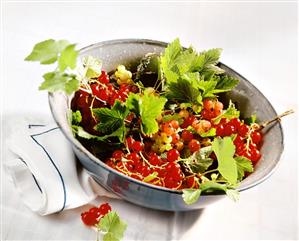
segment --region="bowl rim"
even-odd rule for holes
[[[75,148],[82,152],[90,158],[94,163],[115,174],[122,176],[129,181],[144,186],[148,188],[155,189],[159,191],[167,192],[175,194],[183,194],[182,190],[175,190],[163,187],[158,186],[135,179],[117,171],[107,165],[86,149],[74,136],[69,134],[63,127],[59,122],[58,118],[55,113],[54,108],[52,101],[55,97],[54,94],[49,92],[48,95],[49,106],[55,121],[68,140],[72,143]],[[140,38],[127,38],[123,39],[119,39],[107,40],[88,45],[84,47],[79,50],[79,56],[83,54],[87,51],[93,48],[98,48],[102,46],[131,43],[129,44],[147,44],[156,45],[162,47],[166,47],[169,43],[157,40],[148,39]],[[284,135],[281,123],[280,122],[276,122],[282,137],[280,142],[281,146],[281,151],[278,155],[276,159],[275,163],[272,169],[265,175],[261,178],[241,188],[237,187],[236,190],[240,192],[247,190],[265,181],[274,173],[278,166],[284,149]],[[243,80],[248,84],[265,99],[271,110],[277,117],[277,113],[274,108],[270,102],[260,90],[252,84],[249,80],[233,69],[220,61],[218,63],[231,71],[236,75]],[[216,191],[212,193],[204,193],[200,195],[206,196],[211,195],[226,195],[222,192],[220,193]]]

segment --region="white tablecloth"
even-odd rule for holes
[[[48,38],[65,39],[78,43],[80,47],[104,40],[120,38],[146,38],[169,41],[179,36],[184,45],[192,44],[198,49],[220,47],[224,49],[221,61],[235,69],[247,78],[262,91],[279,113],[291,107],[298,110],[297,95],[297,34],[296,3],[173,3],[165,2],[139,3],[135,2],[101,3],[49,3],[3,1],[3,48],[1,52],[3,63],[1,67],[2,131],[2,144],[11,133],[7,123],[24,116],[35,119],[42,118],[51,118],[46,93],[37,91],[42,75],[45,71],[51,71],[51,67],[23,62],[24,57],[28,54],[35,43]],[[241,194],[241,199],[237,204],[225,199],[203,210],[183,213],[161,212],[143,208],[118,200],[109,200],[112,206],[128,224],[128,229],[125,234],[125,240],[183,240],[218,239],[298,239],[298,193],[297,164],[298,158],[297,115],[284,118],[285,149],[279,168],[266,182]],[[38,216],[27,209],[22,202],[8,177],[1,167],[1,240],[95,240],[95,233],[81,224],[80,214],[87,206],[44,217]],[[1,161],[5,162],[9,157],[4,144],[1,148]],[[108,200],[102,198],[94,201],[96,205]]]

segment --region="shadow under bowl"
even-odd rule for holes
[[[123,199],[138,205],[155,209],[171,211],[184,211],[203,208],[225,197],[223,193],[203,194],[197,202],[191,205],[186,205],[182,198],[182,192],[177,190],[172,190],[142,182],[122,174],[111,168],[92,154],[73,136],[72,131],[68,123],[68,114],[71,98],[62,93],[49,93],[49,102],[53,116],[59,126],[66,137],[71,143],[75,153],[81,163],[98,183],[108,190],[114,193]],[[114,70],[117,65],[122,64],[132,68],[146,53],[160,53],[164,50],[168,43],[144,39],[121,39],[101,42],[81,49],[80,53],[80,57],[91,55],[103,61],[103,68],[108,72]],[[223,96],[224,100],[232,100],[243,115],[242,117],[250,117],[254,112],[258,117],[258,121],[262,122],[270,119],[278,115],[270,103],[262,93],[246,79],[235,71],[224,64],[220,63],[220,67],[224,69],[226,73],[240,80],[239,85],[232,91]],[[262,158],[255,167],[255,171],[241,182],[237,190],[243,191],[255,186],[262,182],[270,176],[276,168],[283,150],[283,134],[281,124],[278,122],[263,131],[268,132],[264,135],[263,144],[261,150]]]

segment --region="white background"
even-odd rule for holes
[[[4,1],[2,5],[3,34],[2,39],[1,93],[2,103],[2,142],[9,136],[8,122],[24,116],[35,118],[50,116],[46,93],[37,91],[43,73],[50,70],[49,67],[22,61],[28,55],[35,43],[49,38],[64,39],[77,43],[80,47],[104,40],[123,38],[146,38],[167,41],[179,37],[185,46],[192,45],[199,50],[216,47],[220,47],[224,49],[221,61],[227,64],[247,78],[264,93],[279,113],[293,107],[298,112],[297,91],[297,3],[276,3],[272,2],[238,3],[183,3],[165,2],[139,3],[135,2],[95,3],[45,3]],[[168,213],[149,210],[120,201],[111,201],[112,205],[128,223],[127,240],[204,239],[298,239],[298,193],[297,164],[298,160],[297,149],[298,140],[297,133],[297,115],[284,118],[285,149],[279,168],[266,182],[241,194],[241,200],[236,204],[227,199],[201,211],[182,213]],[[15,239],[27,240],[82,239],[94,239],[94,233],[82,225],[79,216],[83,208],[45,217],[39,217],[26,208],[5,173],[1,169],[2,183],[1,195],[2,235],[4,240]],[[100,199],[93,202],[97,204],[104,201]],[[2,155],[3,163],[6,155]]]

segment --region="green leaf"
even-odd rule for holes
[[[223,139],[219,138],[215,138],[212,143],[212,148],[214,152],[216,155],[218,163],[218,170],[220,173],[229,183],[234,184],[237,182],[238,175],[237,166],[235,159],[233,157],[235,153],[235,146],[233,143],[232,139],[229,137],[224,137]]]
[[[49,72],[45,74],[44,73],[43,78],[46,80],[40,85],[39,90],[46,90],[50,92],[60,91],[64,91],[69,95],[75,91],[79,89],[79,80],[77,80],[75,75],[71,75],[59,72]]]
[[[240,182],[243,178],[245,174],[245,172],[253,172],[253,166],[251,160],[250,160],[247,158],[242,156],[238,156],[234,158],[236,159],[235,160],[237,165],[238,175],[238,179]]]
[[[200,136],[204,138],[207,137],[212,137],[216,136],[216,128],[212,128],[210,129],[206,132],[205,133],[201,133]]]
[[[189,205],[194,203],[197,202],[200,197],[202,193],[212,193],[216,190],[225,192],[228,197],[234,201],[240,200],[239,199],[239,192],[236,190],[232,188],[232,186],[226,183],[222,184],[218,183],[217,182],[213,180],[209,180],[208,178],[202,177],[203,182],[199,184],[199,189],[183,189],[183,192],[182,197],[185,203]]]
[[[182,197],[184,201],[187,205],[190,205],[196,202],[199,198],[201,194],[201,189],[185,189],[181,190],[183,191]]]
[[[244,123],[248,125],[250,125],[254,123],[256,123],[257,119],[257,118],[256,114],[251,115],[249,118],[245,118]]]
[[[211,97],[214,98],[216,93],[227,91],[229,84],[225,85],[224,80],[217,76],[217,78],[213,79],[214,76],[222,73],[225,71],[215,65],[218,63],[221,52],[221,49],[211,49],[198,54],[193,48],[183,49],[178,39],[169,44],[161,58],[161,62],[162,70],[166,79],[166,87],[163,89],[166,90],[166,95],[169,99],[173,99],[182,103],[193,103],[192,109],[197,113],[200,112],[203,98]],[[220,87],[226,88],[221,90]]]
[[[203,192],[213,192],[214,190],[218,190],[226,192],[227,188],[226,184],[223,184],[217,183],[213,181],[208,180],[208,181],[203,182],[205,183],[200,184],[200,188],[202,191]]]
[[[126,130],[124,120],[125,122],[125,119],[129,113],[129,111],[126,106],[121,103],[121,102],[117,100],[111,109],[107,108],[96,108],[92,110],[93,112],[99,120],[99,122],[95,127],[96,130],[104,134],[106,134],[105,139],[109,137],[116,136],[118,137],[121,142],[123,142],[125,136]]]
[[[64,89],[67,95],[71,95],[74,92],[78,90],[79,90],[80,84],[79,80],[77,79],[75,75],[68,75],[71,77],[65,84],[65,89]]]
[[[96,139],[99,137],[94,135],[93,135],[84,130],[83,127],[75,125],[72,125],[73,131],[80,137],[86,139]]]
[[[101,75],[102,65],[102,61],[99,60],[91,56],[86,56],[88,57],[84,57],[82,61],[83,63],[85,75],[88,78],[93,78],[97,77]]]
[[[179,123],[180,124],[184,123],[183,122],[183,118],[180,117],[179,114],[175,113],[176,114],[168,114],[163,116],[162,118],[163,122],[167,122],[173,120],[177,120]]]
[[[216,190],[222,191],[226,193],[228,197],[234,200],[238,200],[238,191],[228,188],[227,184],[222,184],[209,180],[205,180],[204,182],[200,184],[199,189],[183,189],[183,193],[182,196],[185,203],[189,205],[194,203],[197,202],[200,197],[202,193],[206,192],[207,193],[211,193]]]
[[[174,61],[180,53],[182,50],[182,48],[179,40],[178,38],[168,45],[164,52],[161,56],[161,65],[163,73],[165,76],[168,82],[175,82],[178,78],[179,77],[177,73],[174,72],[170,69],[172,69],[174,65]]]
[[[122,239],[125,231],[127,227],[127,224],[121,220],[119,216],[115,211],[111,211],[101,218],[99,222],[96,226],[98,228],[102,231],[106,233],[103,238],[106,241],[110,241],[114,240],[118,241]]]
[[[118,241],[121,239],[117,239],[114,235],[113,233],[109,232],[110,233],[106,233],[103,237],[103,241]]]
[[[150,88],[145,89],[145,90],[143,95],[131,94],[128,97],[126,104],[129,110],[135,112],[135,114],[140,115],[142,124],[141,126],[141,130],[143,134],[147,135],[156,133],[158,130],[158,124],[156,120],[156,118],[160,116],[167,100],[166,98],[158,96],[155,95]]]
[[[219,75],[217,79],[217,84],[215,89],[217,89],[218,93],[227,91],[231,90],[237,86],[239,82],[239,80],[231,76],[225,74],[223,75]]]
[[[226,191],[225,190],[226,194],[231,200],[235,201],[235,202],[239,200],[239,197],[240,195],[238,191],[234,189],[229,189],[229,187]]]
[[[143,182],[150,182],[155,179],[158,175],[158,172],[154,172],[150,174],[143,179]]]
[[[235,87],[239,82],[240,81],[236,79],[227,75],[218,75],[216,76],[215,76],[209,80],[200,80],[199,83],[199,87],[203,92],[202,94],[203,98],[214,98],[216,97],[215,93],[216,94],[229,91]]]
[[[213,159],[209,158],[200,159],[198,158],[197,160],[196,158],[197,162],[193,163],[190,164],[192,171],[194,171],[196,173],[202,173],[206,171],[212,164],[213,163]]]
[[[166,91],[166,96],[168,99],[175,100],[182,103],[191,103],[201,105],[202,103],[202,98],[201,93],[198,89],[194,87],[192,83],[185,79],[178,79],[177,82],[171,82],[168,86],[167,90]]]
[[[206,74],[211,68],[215,71],[217,69],[213,69],[213,65],[214,67],[218,62],[222,51],[223,50],[219,48],[215,48],[205,51],[201,52],[199,56],[198,57],[197,64],[199,67],[198,71],[203,74]]]
[[[206,171],[212,164],[213,163],[213,159],[209,158],[209,157],[212,152],[212,148],[211,146],[207,146],[200,149],[201,150],[194,153],[189,157],[185,159],[181,159],[185,164],[191,168],[194,173],[202,173]]]
[[[72,124],[77,125],[82,121],[82,116],[80,111],[78,109],[76,112],[72,112]]]
[[[43,41],[36,44],[33,49],[31,53],[24,59],[27,61],[38,61],[42,64],[51,64],[55,62],[56,62],[59,53],[69,45],[69,41],[63,40],[56,41],[52,39],[48,39],[48,40]]]
[[[72,129],[75,134],[79,137],[86,139],[93,139],[100,142],[105,141],[109,138],[113,137],[117,137],[119,138],[121,143],[124,141],[125,133],[126,135],[127,130],[125,127],[121,127],[115,131],[109,134],[101,136],[94,135],[89,133],[83,129],[83,127],[76,125],[72,125]]]
[[[213,119],[212,119],[214,124],[219,124],[219,122],[220,122],[222,118],[226,118],[226,119],[230,120],[234,118],[239,118],[240,114],[240,113],[235,107],[234,103],[231,101],[230,100],[229,107],[225,110],[224,110],[222,114]]]
[[[75,50],[75,44],[70,44],[72,45],[69,45],[62,51],[60,56],[58,60],[58,64],[60,71],[62,71],[63,72],[68,66],[70,69],[74,69],[76,66],[77,59],[78,53],[79,52]]]
[[[202,94],[203,98],[204,98],[213,97],[211,98],[215,97],[214,92],[215,88],[217,84],[217,82],[215,81],[206,81],[203,80],[199,81],[199,87],[203,92]]]
[[[137,114],[141,113],[140,112],[139,105],[140,95],[138,95],[134,93],[130,93],[126,101],[126,105],[129,110]]]
[[[161,115],[163,109],[165,104],[167,101],[167,99],[163,97],[155,96],[156,95],[150,93],[145,90],[144,94],[139,102],[139,106],[140,114],[142,122],[142,127],[141,129],[144,134],[147,135],[156,133],[158,130],[158,124],[156,120],[157,117]]]

